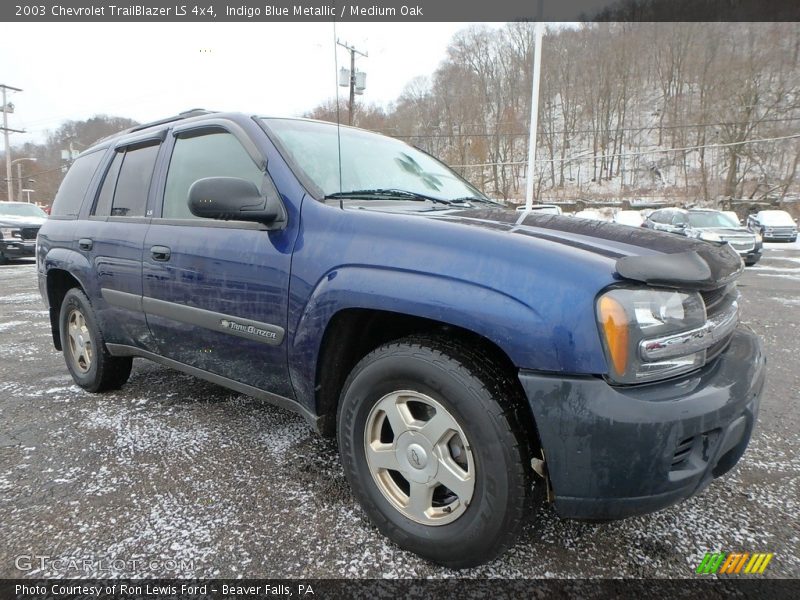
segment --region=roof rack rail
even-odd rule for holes
[[[217,111],[196,108],[181,112],[177,115],[170,117],[134,126],[122,131],[106,136],[97,140],[91,144],[92,146],[106,141],[107,140],[131,133],[143,130],[151,127],[185,119],[192,117],[211,114]]]
[[[206,115],[216,112],[204,109],[196,108],[181,112],[177,115],[138,125],[129,129],[124,133],[130,133],[143,130],[147,128],[181,120],[192,117]]]

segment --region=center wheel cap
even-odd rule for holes
[[[395,454],[402,473],[411,481],[419,483],[427,483],[434,478],[438,470],[438,461],[432,444],[423,436],[415,432],[408,431],[400,435],[396,442]]]
[[[427,465],[428,460],[428,456],[423,447],[417,444],[411,444],[407,450],[407,455],[408,461],[412,468],[420,470],[424,469]]]

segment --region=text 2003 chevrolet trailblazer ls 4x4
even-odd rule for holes
[[[502,209],[434,158],[395,139],[321,122],[195,111],[106,138],[75,160],[37,241],[40,290],[49,307],[55,344],[77,383],[91,392],[119,388],[129,376],[133,357],[143,357],[302,413],[317,430],[337,436],[343,467],[354,494],[377,527],[402,547],[448,566],[465,567],[491,559],[509,546],[530,510],[533,474],[539,472],[560,516],[584,519],[612,519],[654,511],[695,494],[738,462],[753,431],[765,375],[765,359],[756,335],[739,325],[736,280],[743,263],[730,247],[647,230],[547,215],[525,215]]]

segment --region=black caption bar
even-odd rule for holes
[[[11,1],[0,4],[0,20],[27,22],[96,22],[119,21],[144,22],[323,21],[334,20],[356,22],[379,21],[399,22],[536,21],[566,22],[573,21],[800,21],[800,3],[795,0],[489,0],[329,0],[200,0],[196,3],[169,2],[164,0],[50,0]]]
[[[491,598],[495,600],[510,598],[615,598],[646,594],[672,598],[724,597],[729,598],[769,597],[773,600],[800,596],[800,580],[738,579],[713,579],[699,576],[691,579],[669,580],[480,580],[473,579],[421,580],[333,580],[329,579],[287,580],[128,580],[119,579],[0,580],[0,598],[22,600],[203,600],[224,600],[233,598],[251,600],[301,599],[307,600],[397,598]]]

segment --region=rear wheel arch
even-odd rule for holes
[[[46,285],[46,289],[49,308],[49,314],[54,346],[60,352],[63,348],[60,331],[59,318],[62,304],[65,296],[70,289],[77,288],[85,293],[86,291],[78,279],[68,271],[63,269],[54,268],[47,271]]]

